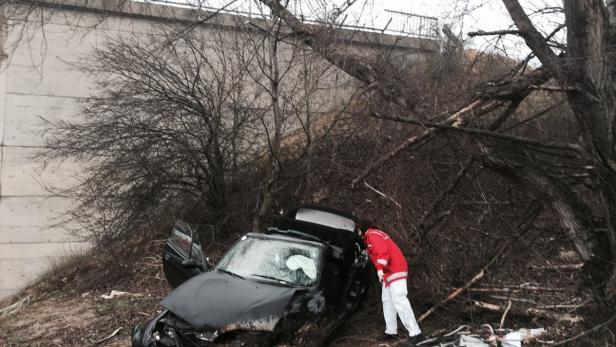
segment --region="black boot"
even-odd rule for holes
[[[390,334],[384,333],[384,334],[377,336],[375,339],[380,342],[392,341],[398,338],[399,337],[395,334]]]
[[[425,338],[420,332],[420,334],[413,336],[409,337],[408,341],[406,345],[406,346],[411,347],[417,346],[417,344],[426,339]]]

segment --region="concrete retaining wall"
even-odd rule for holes
[[[161,25],[175,25],[184,20],[192,20],[204,14],[189,10],[127,2],[122,8],[109,8],[109,1],[60,0],[22,3],[3,8],[4,18],[0,18],[0,298],[12,295],[36,278],[54,259],[90,247],[81,238],[68,232],[61,220],[62,215],[73,202],[54,193],[59,188],[71,186],[79,180],[80,164],[71,160],[48,162],[35,156],[45,147],[44,132],[46,126],[41,117],[51,120],[80,120],[80,102],[96,94],[92,78],[75,67],[77,62],[115,35],[125,36],[148,32]],[[407,38],[403,39],[375,34],[353,35],[346,33],[356,51],[377,50],[384,45],[391,46],[394,42],[400,54],[422,56],[431,54],[438,48],[433,41]],[[330,79],[338,81],[333,88],[343,88],[335,98],[330,91],[322,96],[331,98],[326,104],[332,107],[349,93],[341,85],[348,85],[350,78],[339,70]],[[232,30],[237,18],[225,14],[218,19],[218,25]],[[32,22],[25,23],[26,14]]]

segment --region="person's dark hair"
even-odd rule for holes
[[[362,234],[366,232],[368,228],[375,228],[374,224],[372,221],[365,219],[361,219],[357,221],[356,226],[356,230],[359,231],[360,234]]]

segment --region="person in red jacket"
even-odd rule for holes
[[[397,316],[409,332],[409,345],[413,346],[424,338],[419,327],[407,296],[407,285],[408,267],[405,257],[390,236],[367,221],[360,221],[357,227],[357,232],[362,236],[367,248],[369,256],[377,271],[379,280],[382,284],[382,296],[383,310],[386,327],[384,334],[377,337],[378,342],[392,340],[397,338]]]

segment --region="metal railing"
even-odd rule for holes
[[[289,3],[288,9],[301,20],[306,23],[318,25],[332,25],[343,29],[370,32],[393,35],[429,39],[438,39],[438,18],[393,10],[384,10],[384,17],[379,18],[382,25],[365,25],[358,23],[351,24],[347,16],[328,19],[314,15],[310,10],[304,11],[302,7],[302,1],[298,0]],[[140,0],[145,2],[190,8],[208,11],[215,11],[253,18],[265,18],[269,19],[271,15],[268,7],[250,0],[211,0],[207,1],[199,0]]]
[[[438,20],[437,18],[399,11],[391,10],[386,10],[384,11],[390,15],[390,25],[393,31],[399,33],[408,34],[412,36],[436,39],[438,36]]]

